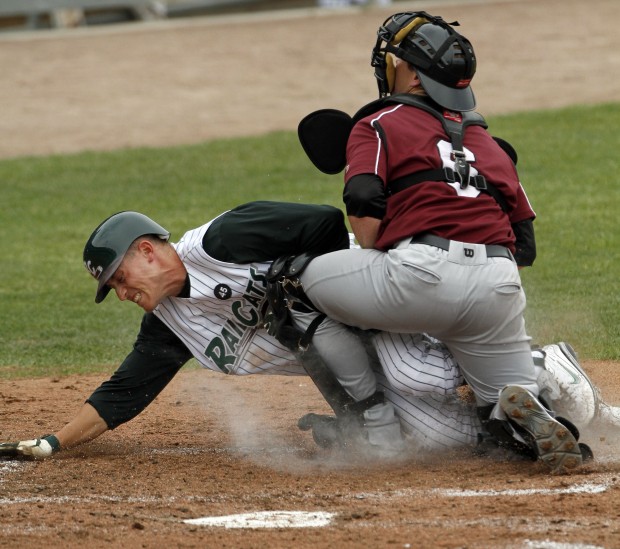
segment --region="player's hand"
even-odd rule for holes
[[[0,457],[16,457],[23,456],[37,458],[44,458],[49,457],[61,448],[57,438],[53,435],[48,435],[37,439],[5,443],[0,443]]]

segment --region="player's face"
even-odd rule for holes
[[[165,296],[161,290],[161,274],[153,257],[151,248],[147,249],[138,249],[132,252],[128,252],[121,264],[107,284],[115,291],[119,300],[124,301],[131,301],[148,312],[152,311]]]

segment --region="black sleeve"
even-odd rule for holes
[[[314,255],[318,255],[349,247],[349,238],[343,213],[333,206],[263,201],[256,201],[239,206],[215,219],[203,238],[203,247],[207,253],[216,259],[227,262],[240,264],[255,262],[272,261],[282,256],[295,255],[305,252]]]
[[[383,181],[377,176],[373,174],[361,174],[351,178],[346,184],[343,193],[343,200],[345,204],[347,215],[357,217],[372,217],[378,219],[383,219],[387,205],[387,200],[384,189]]]
[[[143,318],[139,334],[132,350],[109,380],[96,389],[86,402],[93,406],[110,430],[134,418],[148,406],[173,378],[180,369],[192,356],[183,343],[152,313],[146,313]]]
[[[515,245],[516,249],[515,258],[518,266],[522,267],[531,266],[536,258],[536,246],[533,222],[533,219],[527,219],[514,224],[511,226],[516,237],[516,241]]]

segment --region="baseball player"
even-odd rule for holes
[[[493,435],[502,440],[515,439],[527,446],[555,471],[575,468],[582,463],[576,432],[570,428],[570,420],[556,420],[538,400],[539,389],[523,315],[525,300],[518,269],[532,264],[536,254],[533,226],[534,214],[516,172],[514,151],[489,135],[483,118],[472,110],[477,106],[470,84],[476,70],[476,58],[471,42],[442,19],[421,11],[395,14],[382,24],[371,56],[381,98],[358,112],[347,137],[344,199],[351,226],[362,249],[336,251],[314,259],[297,279],[297,294],[328,319],[315,336],[315,346],[334,345],[338,329],[329,330],[329,323],[343,322],[359,328],[398,333],[428,333],[444,342],[456,359],[467,382],[474,393],[480,416]],[[298,328],[306,328],[319,314],[293,311]],[[357,374],[356,383],[364,383],[363,362],[357,368],[340,362],[336,367]],[[367,368],[369,384],[373,373]]]
[[[99,226],[88,241],[84,251],[85,266],[98,281],[96,301],[101,302],[112,287],[120,300],[131,300],[146,311],[134,348],[111,378],[96,389],[73,419],[54,435],[0,445],[0,453],[44,457],[64,448],[68,448],[87,442],[137,416],[157,396],[192,355],[209,370],[238,375],[255,374],[305,375],[308,369],[301,358],[262,327],[266,300],[264,284],[269,263],[265,258],[305,250],[317,252],[334,247],[347,247],[349,241],[340,211],[326,206],[257,202],[235,208],[203,226],[187,232],[178,244],[168,244],[169,232],[142,214],[127,212],[114,215]],[[459,398],[456,393],[462,382],[458,366],[442,343],[422,335],[375,333],[369,336],[376,360],[371,363],[379,390],[385,393],[385,401],[395,410],[411,448],[430,450],[475,444],[482,429],[475,407]],[[584,423],[594,417],[592,388],[580,367],[555,352],[551,368],[540,368],[550,376],[545,381],[557,402],[581,411]],[[301,427],[312,428],[316,441],[325,446],[348,443],[336,418],[303,417]],[[567,390],[566,372],[580,383]]]
[[[111,378],[94,391],[74,419],[53,436],[44,439],[34,452],[51,451],[84,443],[133,418],[148,405],[192,356],[204,367],[214,371],[236,375],[259,374],[305,375],[312,366],[305,352],[302,358],[264,328],[267,305],[267,278],[270,265],[275,258],[305,253],[309,256],[349,247],[349,237],[342,212],[334,207],[270,202],[254,202],[240,206],[193,230],[188,231],[178,243],[168,243],[169,232],[145,215],[135,212],[120,212],[105,220],[91,235],[84,249],[84,265],[98,282],[96,302],[100,303],[113,288],[121,301],[131,301],[146,311],[134,348]],[[401,430],[391,402],[375,390],[374,377],[372,394],[350,391],[347,403],[363,421],[364,434],[370,445],[379,449],[390,446],[390,438],[402,450]],[[436,370],[434,387],[446,393],[460,380],[455,364],[447,366],[443,350],[428,352],[420,339],[418,363],[428,363],[428,370]],[[452,418],[459,405],[451,402],[448,422],[468,440],[475,436],[474,415],[465,405],[463,416]],[[342,327],[341,335],[353,343],[346,353],[368,363],[368,355],[358,336]],[[341,356],[328,350],[323,354],[326,360],[339,361]],[[434,415],[439,404],[419,404]]]

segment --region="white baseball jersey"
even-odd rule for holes
[[[291,352],[261,328],[262,314],[266,299],[265,286],[265,276],[269,263],[236,264],[219,261],[209,256],[202,247],[202,239],[211,222],[185,234],[179,243],[173,245],[186,268],[190,279],[191,291],[189,298],[167,298],[153,311],[183,342],[202,366],[215,371],[238,375],[258,374],[306,375],[304,370]]]

